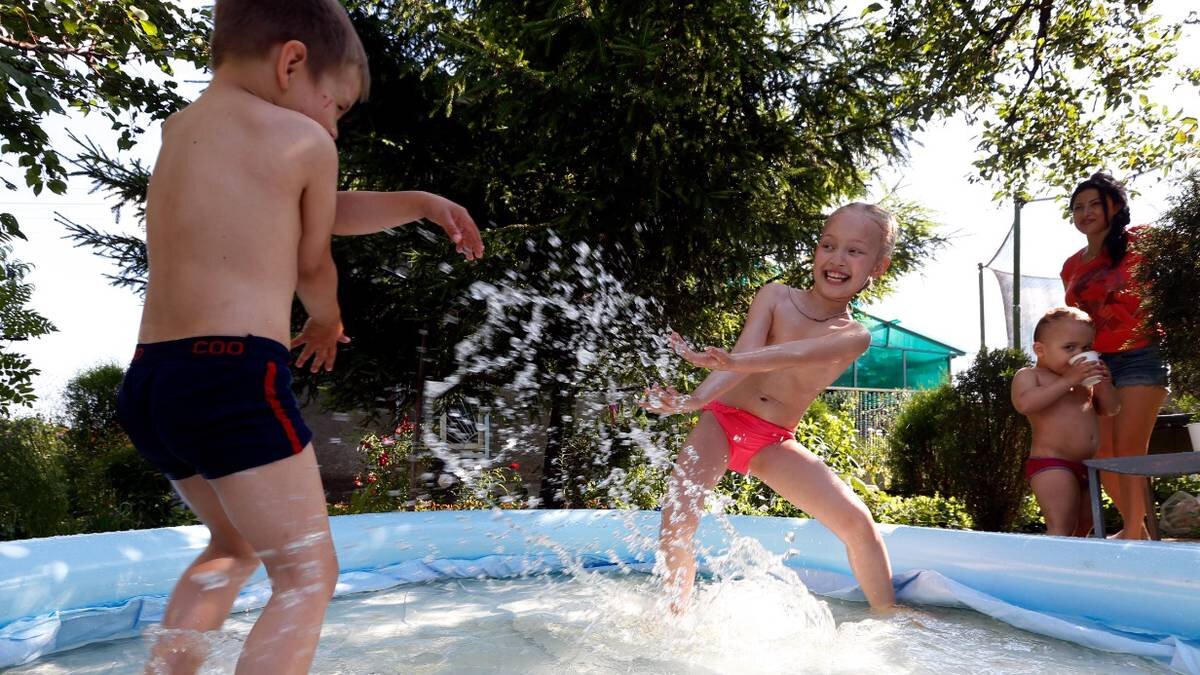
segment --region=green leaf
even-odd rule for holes
[[[862,12],[860,16],[863,17],[867,16],[869,14],[879,11],[883,9],[883,5],[878,2],[873,2],[865,8]]]
[[[158,30],[157,26],[148,20],[142,18],[139,22],[144,33],[149,36],[158,36]]]
[[[0,214],[0,225],[6,234],[17,237],[23,240],[28,240],[21,231],[17,219],[10,213],[4,212]]]

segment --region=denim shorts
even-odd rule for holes
[[[1153,342],[1147,346],[1122,352],[1102,353],[1101,358],[1111,372],[1114,387],[1144,386],[1153,386],[1164,387],[1168,386],[1169,368],[1162,358],[1158,345]]]

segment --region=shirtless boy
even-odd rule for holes
[[[1100,442],[1098,415],[1114,416],[1119,410],[1119,402],[1107,368],[1101,360],[1074,359],[1078,355],[1091,350],[1095,331],[1092,320],[1086,313],[1074,308],[1062,307],[1049,310],[1035,327],[1033,349],[1038,358],[1035,366],[1020,370],[1013,378],[1012,399],[1015,408],[1029,419],[1032,429],[1032,443],[1025,470],[1046,522],[1047,534],[1063,536],[1086,536],[1092,527],[1086,467],[1081,462],[1095,455]],[[1082,384],[1092,378],[1100,378],[1093,387]]]
[[[663,507],[660,545],[674,612],[682,612],[691,597],[696,569],[693,541],[706,497],[727,469],[757,476],[783,497],[830,528],[846,546],[850,565],[872,609],[886,609],[894,604],[890,565],[884,544],[869,511],[857,496],[822,461],[795,441],[793,431],[814,399],[869,348],[870,333],[850,316],[848,303],[888,266],[898,229],[891,214],[871,204],[853,203],[837,209],[826,221],[814,255],[812,288],[803,291],[773,282],[760,289],[752,302],[742,331],[731,353],[715,347],[695,352],[673,334],[677,351],[689,362],[714,371],[689,396],[661,386],[647,392],[646,408],[662,414],[703,411],[678,458]]]
[[[194,673],[205,656],[199,632],[220,629],[245,579],[263,562],[272,585],[272,596],[246,639],[237,673],[305,673],[311,661],[338,571],[311,437],[290,389],[289,344],[303,347],[298,364],[330,370],[343,332],[329,237],[333,234],[365,234],[424,217],[440,224],[470,260],[483,253],[476,227],[462,207],[428,193],[337,193],[337,123],[342,114],[367,93],[367,58],[344,9],[334,0],[217,0],[212,41],[213,79],[203,95],[164,123],[162,145],[150,183],[146,215],[149,277],[137,348],[120,394],[117,414],[138,450],[166,476],[212,534],[207,547],[182,575],[164,612],[164,634],[152,649],[150,672]],[[302,333],[291,341],[290,319],[293,296],[298,295],[309,316]]]

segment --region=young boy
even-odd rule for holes
[[[483,254],[477,229],[464,208],[428,193],[337,194],[337,124],[340,116],[367,92],[367,58],[344,9],[334,0],[217,0],[211,48],[214,76],[203,95],[164,123],[162,145],[150,183],[146,213],[149,277],[137,348],[120,394],[118,416],[138,450],[166,475],[212,535],[207,547],[181,576],[163,617],[164,635],[153,648],[151,670],[194,673],[205,656],[198,632],[219,629],[245,579],[263,562],[274,592],[243,645],[237,673],[305,673],[308,669],[338,572],[312,441],[290,389],[289,346],[304,345],[297,364],[330,370],[343,337],[330,235],[367,233],[424,217],[441,224],[469,260]],[[292,296],[298,295],[309,316],[299,337],[289,339]]]
[[[1045,519],[1048,534],[1062,536],[1086,536],[1091,528],[1087,472],[1082,460],[1093,457],[1099,445],[1098,415],[1114,416],[1119,410],[1119,402],[1108,371],[1102,361],[1076,357],[1090,350],[1095,331],[1092,320],[1086,313],[1074,308],[1060,307],[1048,311],[1035,326],[1033,348],[1037,358],[1036,366],[1022,369],[1014,377],[1011,390],[1014,407],[1029,419],[1032,429],[1032,443],[1025,471]],[[1092,387],[1083,383],[1092,378],[1100,378]]]
[[[662,386],[647,392],[647,409],[664,414],[703,410],[678,459],[662,509],[661,547],[668,587],[674,594],[672,610],[682,611],[691,595],[696,569],[693,541],[707,494],[727,470],[756,475],[775,491],[831,529],[846,546],[851,568],[872,608],[882,610],[894,605],[890,565],[885,547],[869,511],[857,496],[818,458],[795,441],[793,431],[814,399],[865,351],[871,342],[868,330],[850,317],[848,303],[888,268],[897,232],[896,220],[887,212],[871,204],[853,203],[837,209],[826,221],[814,255],[812,288],[802,291],[774,282],[758,290],[732,354],[712,346],[699,353],[687,347],[678,335],[671,335],[678,351],[690,363],[715,371],[689,397]]]

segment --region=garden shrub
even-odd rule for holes
[[[1193,172],[1180,181],[1170,208],[1160,221],[1137,245],[1144,261],[1134,269],[1134,274],[1143,286],[1142,303],[1148,322],[1161,328],[1160,344],[1165,358],[1170,365],[1173,389],[1193,396],[1200,395],[1200,342],[1194,338],[1200,331],[1200,308],[1195,300],[1200,294],[1200,172]]]
[[[78,532],[94,532],[159,527],[196,522],[194,517],[182,504],[167,479],[138,453],[116,419],[117,396],[124,374],[122,367],[109,364],[86,369],[74,377],[64,388],[62,421],[67,430],[64,435],[67,447],[63,460],[70,508]]]
[[[415,464],[409,460],[413,454],[413,427],[403,423],[394,435],[369,434],[361,439],[358,448],[364,459],[364,472],[355,477],[355,488],[347,502],[329,505],[329,513],[335,515],[412,510],[416,511],[500,508],[520,508],[528,503],[517,465],[481,468],[470,473],[465,480],[444,488],[428,489],[422,484],[422,477],[432,475],[439,461],[432,457],[419,456]]]
[[[47,536],[69,533],[73,528],[70,518],[66,485],[61,460],[65,450],[60,428],[35,417],[24,418],[16,420],[0,417],[0,540],[6,540]]]
[[[469,509],[487,509],[499,506],[505,508],[521,508],[526,505],[528,498],[524,491],[524,486],[516,464],[503,466],[480,467],[469,473],[466,479],[455,484],[453,504],[458,508]]]
[[[937,494],[931,496],[923,495],[908,497],[889,495],[878,489],[856,490],[878,523],[882,523],[954,529],[972,529],[974,524],[972,518],[962,503],[952,497],[945,498]]]
[[[588,508],[607,508],[652,510],[660,506],[667,490],[667,481],[672,467],[656,468],[643,459],[635,462],[627,469],[618,467],[611,470],[604,479],[590,482],[584,494],[583,507]]]
[[[410,498],[410,468],[408,460],[412,448],[411,433],[382,436],[370,433],[359,441],[358,451],[364,459],[364,471],[355,477],[355,489],[351,494],[347,504],[335,509],[337,513],[367,513],[399,510]]]
[[[952,386],[947,384],[937,388],[916,393],[905,403],[896,419],[888,439],[889,451],[888,463],[891,477],[891,490],[904,495],[931,494],[946,484],[940,462],[947,454],[941,444],[946,440],[946,430],[952,428],[956,402],[956,394]]]
[[[1028,356],[1020,350],[981,350],[970,368],[957,377],[954,387],[957,398],[954,423],[945,429],[949,436],[945,446],[952,454],[944,457],[941,463],[947,482],[944,494],[956,497],[966,505],[978,528],[991,531],[1008,531],[1014,522],[1028,488],[1022,467],[1029,451],[1030,429],[1027,421],[1011,404],[1011,381],[1017,370],[1030,365]]]
[[[1028,487],[1023,474],[1023,464],[1028,452],[1030,436],[1028,422],[1011,405],[1011,380],[1016,371],[1030,363],[1023,351],[1006,349],[981,351],[970,368],[958,376],[954,385],[913,397],[902,412],[893,431],[892,450],[892,472],[900,491],[906,494],[942,494],[953,497],[964,505],[977,528],[992,531],[1009,531],[1017,521]]]
[[[838,475],[844,477],[854,476],[863,477],[870,471],[860,460],[859,447],[861,443],[852,415],[848,409],[829,405],[824,401],[817,399],[811,405],[795,431],[796,441],[819,457]]]

